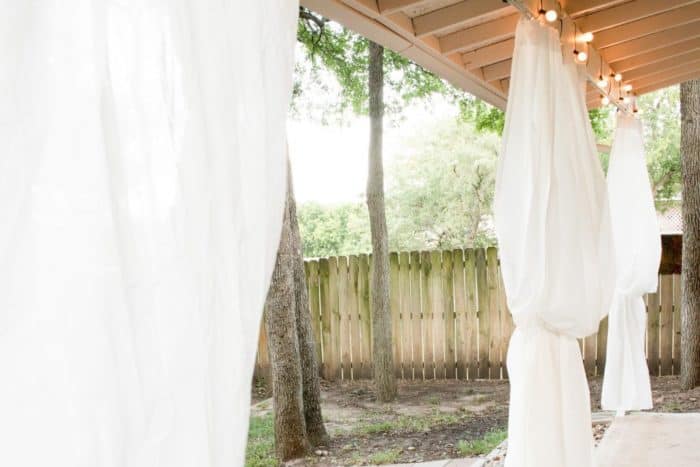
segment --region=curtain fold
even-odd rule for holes
[[[285,191],[285,119],[290,96],[298,2],[285,0],[227,1],[203,0],[79,0],[25,2],[0,0],[0,214],[0,465],[85,467],[226,466],[242,465],[247,431],[251,381],[261,312],[279,240]]]
[[[630,410],[651,409],[652,401],[649,374],[645,353],[646,312],[643,295],[657,290],[659,264],[661,256],[661,244],[657,217],[645,159],[641,121],[631,115],[618,114],[607,177],[615,250],[615,257],[617,276],[615,298],[609,311],[608,344],[601,402],[604,410]]]
[[[505,128],[496,182],[495,224],[501,257],[501,266],[508,302],[516,327],[509,346],[507,360],[511,389],[508,452],[505,463],[509,467],[590,467],[593,462],[589,392],[577,339],[596,332],[600,321],[607,312],[613,291],[614,269],[611,259],[612,243],[606,188],[583,95],[583,74],[572,60],[563,61],[557,31],[534,20],[521,19],[517,27]]]

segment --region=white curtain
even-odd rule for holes
[[[285,191],[285,118],[290,96],[297,9],[294,0],[0,0],[0,305],[0,466],[133,467],[242,466],[247,429],[251,378],[260,316],[279,238]]]
[[[557,31],[534,20],[521,19],[517,27],[506,121],[496,183],[495,222],[501,257],[501,266],[508,302],[516,327],[509,346],[507,360],[511,389],[507,467],[591,467],[593,460],[589,391],[577,339],[596,332],[601,318],[608,312],[614,277],[606,186],[584,100],[582,71],[565,55],[563,60]]]
[[[607,178],[615,248],[616,273],[617,277],[615,298],[610,309],[605,373],[602,392],[602,407],[607,410],[629,410],[650,409],[652,405],[649,372],[645,356],[646,310],[642,294],[656,291],[661,248],[659,229],[645,158],[641,122],[632,115],[618,114]]]

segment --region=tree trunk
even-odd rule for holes
[[[384,110],[383,93],[383,61],[384,51],[382,46],[370,41],[369,46],[369,77],[368,81],[370,128],[369,163],[367,190],[367,202],[370,220],[373,269],[371,279],[371,300],[373,343],[373,370],[378,400],[384,402],[394,400],[397,391],[393,365],[391,313],[389,298],[389,261],[388,238],[385,211],[382,156],[383,134],[383,114]]]
[[[301,239],[297,217],[291,172],[291,168],[288,161],[287,185],[287,201],[293,257],[296,320],[303,391],[303,402],[307,439],[313,446],[328,445],[329,438],[324,425],[321,408],[318,358],[316,354],[314,336],[312,328],[308,293],[306,281]]]
[[[302,393],[302,374],[300,362],[295,306],[294,262],[295,258],[290,227],[289,210],[286,206],[277,258],[266,302],[265,321],[268,337],[268,345],[271,367],[274,413],[275,446],[277,457],[283,461],[301,457],[306,454],[308,445],[306,435]]]
[[[700,383],[700,80],[694,80],[682,84],[680,93],[681,105],[681,148],[682,170],[683,252],[681,279],[682,298],[681,311],[681,388],[688,390]]]

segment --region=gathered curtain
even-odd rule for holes
[[[0,384],[0,466],[126,467],[242,466],[248,423],[251,380],[260,318],[279,240],[285,196],[285,119],[290,97],[298,3],[292,0],[86,0],[30,1],[0,0]]]
[[[615,249],[616,275],[616,289],[614,299],[610,308],[605,372],[602,390],[601,404],[603,409],[620,411],[652,408],[652,401],[649,374],[645,353],[646,312],[643,294],[657,290],[659,264],[661,256],[661,243],[657,217],[646,163],[641,122],[632,115],[618,114],[607,177]]]
[[[495,225],[500,251],[501,268],[509,307],[516,326],[508,347],[507,364],[511,387],[506,465],[510,467],[592,467],[593,457],[589,391],[577,339],[595,333],[601,320],[608,311],[614,285],[612,238],[605,180],[597,155],[596,146],[584,99],[583,72],[568,55],[562,56],[558,32],[538,21],[522,18],[517,26],[506,120],[496,182]]]

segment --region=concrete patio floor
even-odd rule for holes
[[[630,414],[624,417],[616,417],[606,432],[600,444],[595,450],[598,467],[700,467],[700,413],[673,414],[669,413],[646,413],[641,412]],[[485,458],[468,458],[464,459],[442,460],[418,464],[401,464],[387,467],[479,467],[484,464]],[[594,413],[594,419],[604,419],[612,414],[608,412]]]
[[[616,418],[608,429],[596,451],[598,467],[686,467],[700,466],[700,413],[675,414],[663,413],[635,413],[622,417]]]

